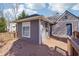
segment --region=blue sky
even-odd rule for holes
[[[18,5],[18,9],[17,14],[18,16],[24,9],[26,13],[30,15],[33,14],[38,14],[46,16],[51,16],[56,15],[56,13],[62,14],[65,10],[67,10],[76,15],[77,16],[79,16],[79,4],[77,3],[21,3]],[[3,3],[5,4],[1,3],[0,4],[0,10],[3,10],[4,14],[4,16],[8,19],[12,19],[10,20],[14,19],[14,12],[13,8],[15,7],[15,4],[11,3]]]

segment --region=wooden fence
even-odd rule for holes
[[[0,46],[2,46],[7,42],[11,40],[13,40],[17,37],[16,34],[17,33],[13,33],[5,32],[4,33],[0,33]]]

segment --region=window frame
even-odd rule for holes
[[[25,37],[30,38],[30,22],[22,22],[22,37]],[[29,29],[28,32],[29,30],[29,35],[28,36],[24,35],[23,31],[23,27],[29,27]],[[26,30],[26,32],[27,32],[27,31]]]

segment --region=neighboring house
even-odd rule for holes
[[[57,14],[56,15],[48,17],[48,19],[54,22],[56,22],[61,15]]]
[[[9,22],[7,27],[7,31],[10,32],[16,32],[16,23],[14,22]]]
[[[19,20],[16,21],[17,25],[16,29],[17,31],[17,35],[19,39],[24,39],[29,42],[31,42],[37,44],[42,44],[44,41],[45,40],[49,38],[52,34],[52,28],[53,22],[48,19],[47,17],[41,16],[32,16],[27,18]]]
[[[57,24],[53,26],[52,31],[52,35],[62,37],[66,37],[68,35],[72,36],[74,31],[79,31],[79,18],[68,11],[67,10],[57,19],[56,23],[57,21]],[[53,18],[52,20],[54,20]]]

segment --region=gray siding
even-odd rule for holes
[[[28,42],[34,43],[35,44],[39,44],[39,21],[38,20],[29,21],[32,22],[30,24],[30,28],[31,26],[30,31],[31,37],[30,38],[22,37],[22,23],[18,23],[17,26],[17,34],[20,39],[23,39],[27,41]]]
[[[64,16],[60,18],[60,21],[71,20],[78,20],[78,18],[68,12],[64,12],[66,13],[63,15]],[[67,19],[65,19],[65,16],[67,16]]]
[[[64,15],[57,24],[52,27],[52,32],[53,30],[52,34],[58,36],[66,36],[67,32],[67,28],[66,25],[67,23],[71,23],[72,25],[72,32],[77,31],[78,31],[78,25],[79,21],[78,18],[77,18],[74,16],[68,13],[65,13]],[[67,19],[63,18],[66,16],[67,16]]]
[[[33,21],[35,20],[31,21],[31,40],[35,43],[39,44],[39,21],[37,20]]]

